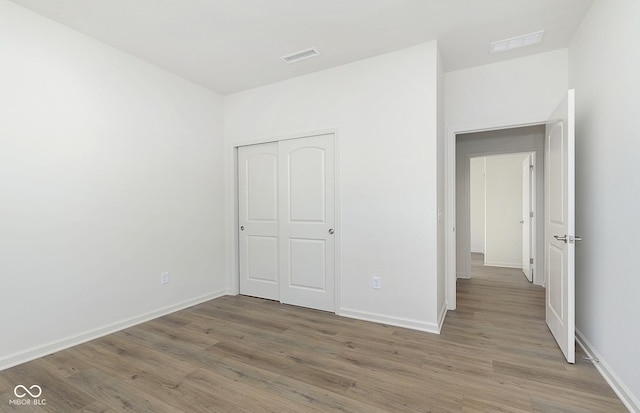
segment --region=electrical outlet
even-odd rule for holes
[[[381,289],[381,277],[375,276],[373,277],[372,278],[372,288],[375,289]]]
[[[162,272],[160,280],[161,284],[168,284],[169,282],[169,273],[167,272]]]

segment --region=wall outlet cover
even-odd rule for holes
[[[381,289],[381,277],[375,276],[372,279],[372,288],[375,289]]]

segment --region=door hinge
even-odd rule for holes
[[[530,218],[533,218],[534,217],[534,213],[532,210],[530,213]]]
[[[532,258],[531,257],[529,261],[531,265],[532,264],[534,263],[534,259]]]

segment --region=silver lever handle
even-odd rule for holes
[[[577,236],[573,237],[574,236],[568,236],[566,235],[562,236],[554,235],[554,238],[559,241],[565,242],[566,243],[570,243],[572,244],[577,241],[582,241],[582,238]]]

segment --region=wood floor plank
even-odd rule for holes
[[[315,410],[326,412],[341,412],[345,413],[354,412],[381,413],[390,411],[370,400],[362,401],[344,395],[333,393],[309,384],[284,376],[280,376],[270,383],[269,389],[289,400],[294,401],[302,405],[307,406]]]
[[[206,392],[215,392],[230,400],[242,400],[242,404],[243,408],[253,413],[271,412],[284,413],[296,413],[306,410],[310,410],[310,406],[289,400],[265,387],[256,387],[243,381],[228,380],[228,378],[210,370],[200,369],[186,377],[187,382],[197,387]]]
[[[108,375],[97,369],[88,369],[69,377],[67,380],[77,388],[88,394],[117,411],[121,411],[142,413],[155,412],[180,413],[185,412],[173,406],[169,405],[145,393],[131,387]]]
[[[116,413],[116,410],[112,409],[107,405],[100,401],[94,401],[94,402],[76,411],[75,413]]]

